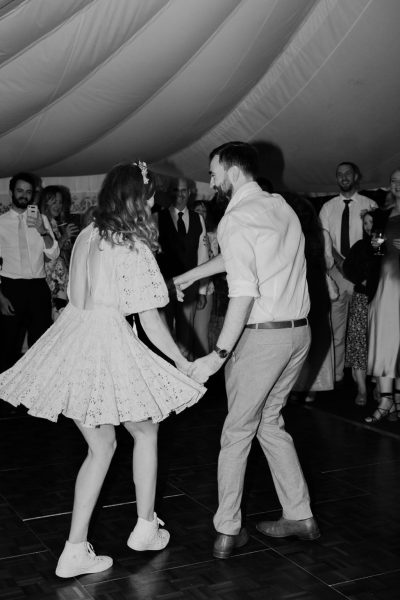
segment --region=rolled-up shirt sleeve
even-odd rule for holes
[[[256,265],[256,257],[254,251],[254,231],[242,226],[233,215],[227,214],[221,222],[218,231],[218,239],[226,268],[229,293],[229,297],[240,297],[247,296],[257,298],[260,296]]]

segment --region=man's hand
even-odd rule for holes
[[[177,276],[173,278],[173,281],[175,285],[175,287],[180,289],[181,291],[187,288],[194,283],[198,279],[195,279],[183,273],[183,274]]]
[[[176,298],[179,302],[183,302],[184,300],[184,294],[180,287],[180,286],[175,285],[174,279],[170,279],[166,281],[166,283],[170,299],[172,299]]]
[[[14,308],[12,304],[9,299],[2,294],[0,294],[0,311],[2,315],[7,316],[14,316],[15,313]]]
[[[199,294],[198,296],[196,308],[199,310],[203,310],[206,307],[207,303],[207,296],[204,294]]]
[[[36,217],[33,216],[29,214],[27,216],[27,226],[36,228],[36,229],[40,235],[44,235],[47,231],[47,230],[44,225],[42,215],[38,211]]]
[[[209,377],[218,371],[220,367],[224,364],[225,360],[221,359],[215,352],[211,352],[211,353],[194,361],[189,372],[189,376],[193,378],[201,383],[205,382]]]

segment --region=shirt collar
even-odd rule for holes
[[[27,211],[26,210],[21,213],[19,212],[11,205],[9,211],[12,216],[16,218],[19,218],[21,214],[23,218],[25,221],[26,219],[26,215]]]
[[[358,195],[356,191],[350,198],[345,197],[341,192],[339,196],[341,201],[349,200],[353,201],[357,201],[358,199]]]
[[[243,200],[248,196],[252,196],[256,193],[262,192],[261,187],[255,181],[251,181],[242,185],[232,197],[225,211],[225,215],[229,212]]]
[[[179,209],[174,206],[172,206],[172,208],[174,212],[176,217],[178,217],[178,215],[180,212],[184,215],[188,212],[188,208],[186,207],[182,208],[184,209]]]

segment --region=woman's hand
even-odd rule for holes
[[[72,237],[76,237],[77,236],[79,232],[79,228],[73,223],[68,223],[65,228],[65,230],[64,234],[69,241]]]

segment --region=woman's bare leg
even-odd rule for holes
[[[137,511],[138,517],[148,521],[152,521],[154,517],[154,508],[157,477],[157,447],[158,425],[149,420],[141,422],[125,422],[124,425],[134,439],[133,458],[133,479],[136,493]]]
[[[114,426],[110,425],[102,425],[96,428],[83,427],[80,422],[74,421],[88,444],[88,454],[80,469],[76,480],[74,501],[73,508],[70,532],[68,541],[75,544],[86,541],[88,532],[89,523],[103,483],[116,448],[116,444]]]

